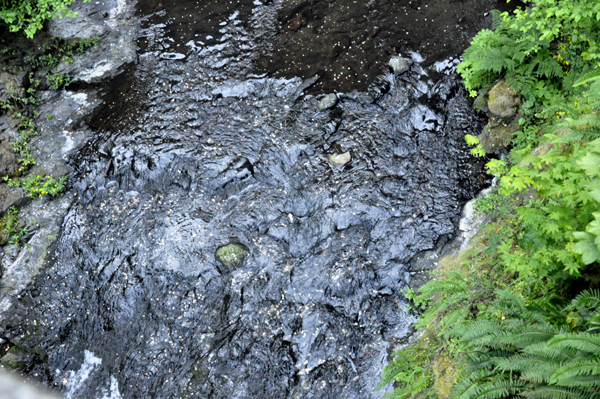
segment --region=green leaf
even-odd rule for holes
[[[578,241],[573,248],[573,252],[581,255],[584,264],[588,265],[600,259],[600,249],[596,246],[595,241],[595,237],[591,234],[587,232],[574,232],[573,235]]]
[[[472,135],[468,134],[466,135],[465,136],[465,140],[468,145],[473,146],[478,145],[479,143],[479,139]]]

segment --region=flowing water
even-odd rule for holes
[[[391,10],[418,11],[428,2],[371,1],[360,6],[380,13],[370,18],[344,14],[344,9],[365,11],[350,1],[276,2],[243,1],[181,1],[174,5],[144,0],[138,4],[139,14],[147,19],[139,39],[139,63],[110,84],[105,107],[88,121],[98,134],[71,160],[73,189],[78,199],[66,215],[52,262],[6,324],[6,335],[43,354],[38,365],[30,370],[71,398],[380,398],[384,393],[375,391],[390,349],[408,335],[410,324],[401,290],[409,284],[411,258],[453,235],[462,204],[490,182],[464,144],[464,134],[478,134],[484,121],[470,109],[468,96],[453,73],[454,61],[447,51],[408,52],[428,45],[399,39],[407,30],[394,29]],[[228,269],[215,259],[215,250],[228,243],[238,243],[249,251],[242,266]],[[409,72],[397,77],[382,65],[398,50],[415,61]],[[338,106],[320,113],[316,107],[321,92],[339,92]],[[277,55],[315,39],[316,45],[297,57]],[[328,155],[350,151],[351,161],[342,167],[329,162]],[[344,28],[316,27],[322,21],[355,21]],[[438,47],[457,45],[451,37],[439,36]]]

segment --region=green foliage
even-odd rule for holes
[[[18,229],[19,220],[18,215],[19,210],[15,207],[10,207],[2,218],[0,218],[0,242],[7,243],[13,245],[19,244],[21,242],[24,235],[28,234],[28,230],[26,227],[22,229]]]
[[[66,189],[67,176],[58,179],[48,176],[43,177],[38,175],[22,179],[21,184],[26,195],[32,198],[40,197],[44,195],[48,195],[54,198]]]
[[[57,90],[62,87],[66,87],[67,86],[71,83],[71,79],[69,75],[67,74],[64,75],[55,73],[53,74],[48,73],[46,76],[47,82],[50,89]]]
[[[23,31],[29,38],[33,37],[35,33],[43,28],[43,24],[48,20],[57,16],[61,18],[66,17],[74,17],[77,15],[66,7],[74,2],[74,0],[0,0],[0,21],[9,27],[11,32]],[[91,0],[83,0],[88,3]]]
[[[475,96],[478,89],[487,90],[500,78],[504,77],[509,85],[526,97],[532,97],[541,103],[550,103],[571,87],[572,79],[569,74],[585,72],[590,62],[597,62],[600,58],[600,50],[598,46],[600,39],[600,3],[594,0],[573,1],[569,0],[540,0],[535,2],[536,6],[523,10],[517,9],[513,16],[508,13],[494,13],[493,31],[485,29],[478,33],[464,54],[464,60],[457,68],[457,72],[464,78],[466,87]]]
[[[465,140],[469,146],[475,146],[475,148],[471,149],[471,153],[475,156],[480,157],[485,157],[486,153],[482,146],[481,146],[478,138],[472,135],[469,134],[465,135]]]

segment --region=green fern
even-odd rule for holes
[[[596,70],[588,72],[579,77],[573,85],[573,87],[576,87],[581,86],[588,83],[594,82],[600,79],[600,69],[596,69]]]
[[[547,348],[552,349],[572,349],[587,352],[600,357],[600,336],[590,334],[583,332],[578,332],[576,333],[560,334],[551,339],[547,344]]]

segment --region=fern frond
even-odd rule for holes
[[[600,289],[590,289],[582,292],[574,298],[571,302],[565,309],[567,312],[575,310],[582,307],[586,307],[590,309],[599,308],[600,306]],[[597,124],[600,128],[600,119]]]
[[[523,371],[520,377],[522,380],[537,383],[543,383],[547,384],[550,380],[551,376],[558,366],[558,363],[547,362],[543,362],[535,366],[529,368]]]
[[[524,316],[529,313],[529,312],[522,297],[512,292],[505,290],[497,290],[495,293],[497,297],[497,302],[498,310],[502,310],[514,312],[516,311],[516,313]]]
[[[568,363],[558,368],[551,376],[550,383],[562,386],[578,386],[577,384],[573,385],[570,382],[575,381],[575,377],[588,376],[595,376],[596,385],[600,385],[600,360],[583,362],[581,361]]]
[[[582,332],[576,333],[560,334],[551,339],[547,344],[547,348],[552,349],[556,349],[571,348],[593,354],[595,356],[600,356],[600,336]]]
[[[535,79],[530,76],[526,75],[516,74],[507,74],[505,78],[506,81],[509,86],[518,92],[523,94],[530,93],[535,83]]]
[[[524,396],[529,399],[592,399],[592,395],[588,392],[582,392],[579,390],[569,388],[554,386],[541,386],[525,391]]]
[[[585,84],[588,83],[596,81],[600,79],[600,69],[596,69],[596,70],[588,72],[584,74],[576,80],[574,84],[573,83],[573,87],[577,87]]]
[[[457,399],[468,399],[473,397],[477,392],[479,386],[487,381],[491,378],[498,376],[498,373],[487,370],[481,370],[462,376],[457,384],[453,386],[450,392],[450,397]]]
[[[540,343],[538,344],[533,344],[526,347],[522,350],[525,354],[534,355],[547,359],[549,361],[562,362],[572,360],[576,357],[577,354],[575,350],[569,347],[559,347],[549,348],[546,343]]]
[[[474,389],[470,391],[468,395],[461,395],[458,399],[493,399],[510,398],[521,390],[527,383],[503,376],[496,376],[498,377],[488,382],[477,384]]]
[[[546,325],[526,325],[521,328],[497,339],[500,343],[507,344],[522,348],[534,344],[547,341],[558,333],[557,329],[554,327]]]

